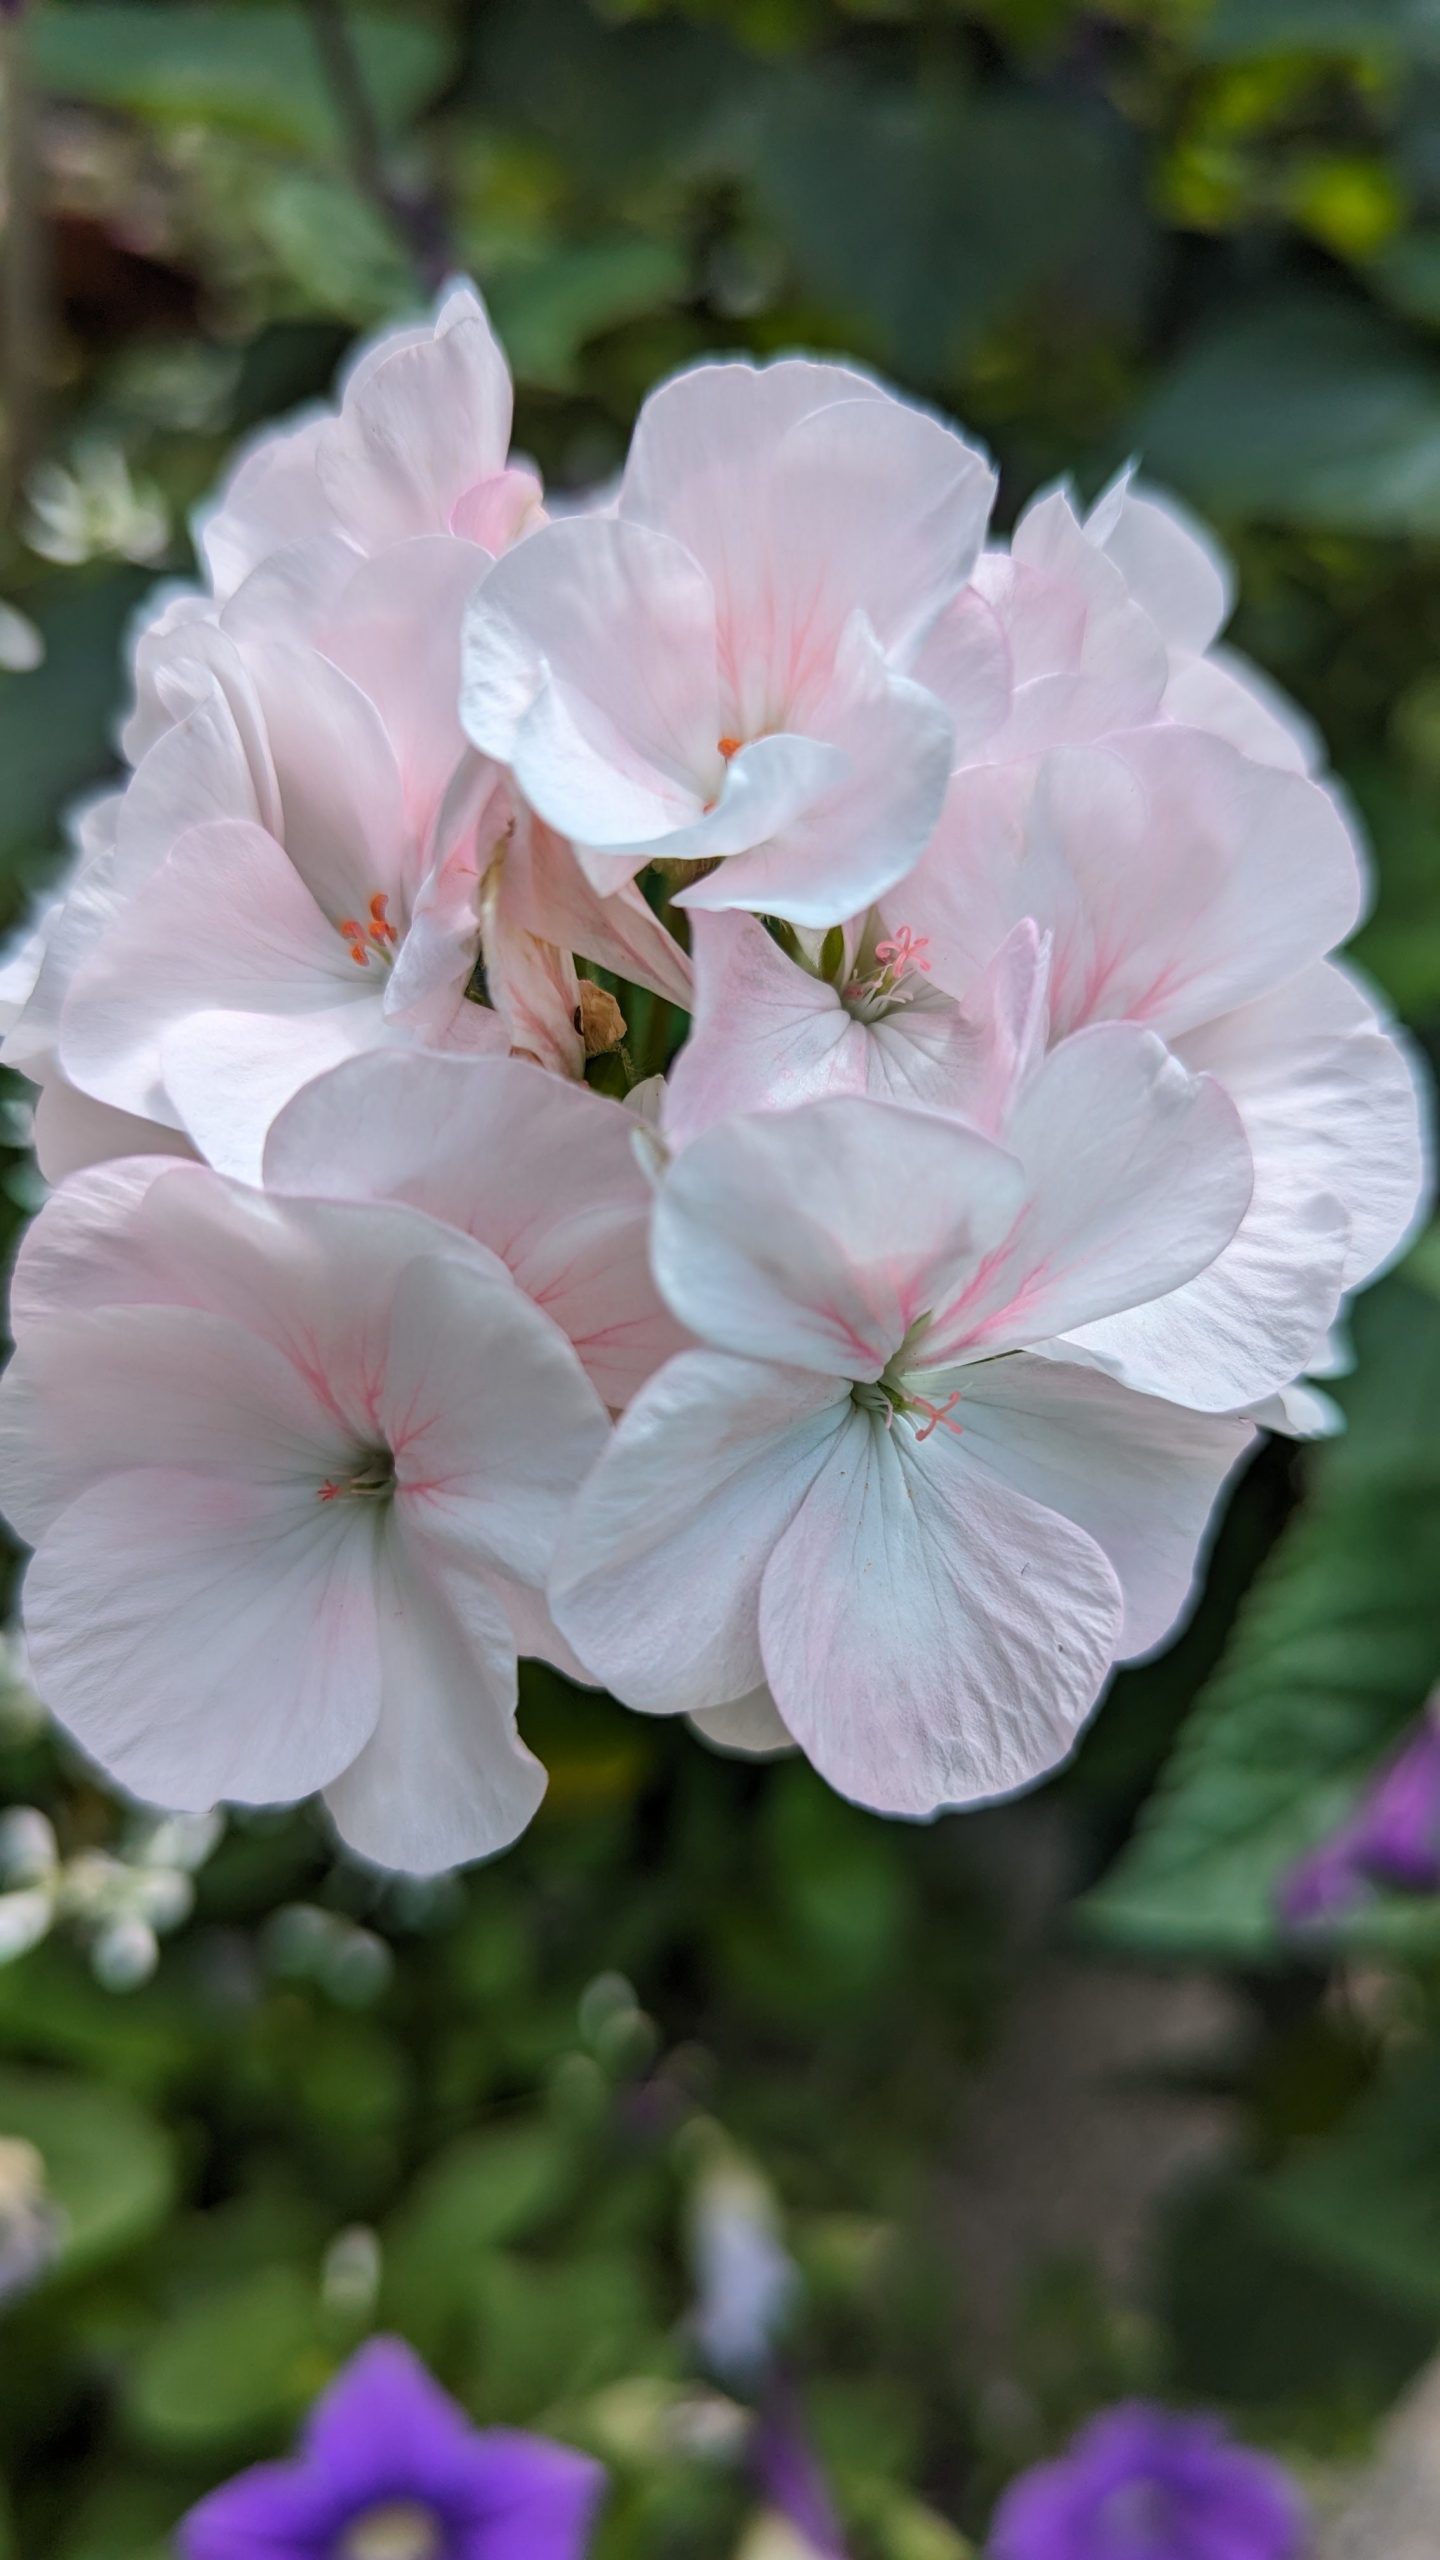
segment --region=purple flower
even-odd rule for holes
[[[208,2495],[182,2522],[180,2543],[183,2560],[580,2560],[603,2484],[601,2468],[576,2451],[519,2432],[476,2431],[401,2340],[377,2337],[356,2354],[313,2410],[297,2460],[259,2465]]]
[[[1306,2544],[1306,2520],[1298,2492],[1280,2465],[1232,2442],[1215,2419],[1185,2416],[1134,2403],[1102,2414],[1082,2431],[1064,2457],[1031,2470],[1013,2484],[1000,2503],[992,2531],[991,2560],[1299,2560]]]
[[[1279,1902],[1284,1919],[1297,1928],[1327,1919],[1359,1899],[1374,1882],[1421,1894],[1440,1891],[1440,1707],[1434,1699],[1414,1731],[1369,1787],[1354,1812],[1327,1839],[1294,1866],[1282,1884]]]

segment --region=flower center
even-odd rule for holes
[[[364,2512],[347,2527],[337,2547],[336,2560],[443,2560],[444,2544],[441,2525],[433,2510],[411,2501],[388,2502]]]
[[[917,991],[917,973],[929,974],[932,964],[927,956],[929,936],[916,936],[908,926],[898,926],[893,936],[874,945],[873,966],[850,980],[841,991],[843,1003],[857,1018],[868,1021],[882,1018],[887,1012],[909,1001]]]
[[[928,1313],[917,1318],[878,1380],[853,1382],[851,1392],[854,1406],[877,1417],[888,1431],[899,1416],[911,1421],[917,1443],[927,1441],[939,1427],[959,1438],[964,1426],[951,1418],[956,1405],[961,1401],[961,1389],[954,1388],[939,1405],[919,1390],[918,1379],[925,1374],[912,1366],[931,1321]]]
[[[343,1499],[375,1499],[387,1497],[393,1492],[395,1479],[393,1455],[387,1448],[361,1453],[355,1472],[346,1477],[328,1480],[318,1488],[318,1500],[328,1503]]]
[[[350,959],[359,967],[369,967],[373,955],[390,960],[399,939],[397,929],[388,919],[388,893],[378,892],[370,899],[366,919],[346,918],[338,920],[336,929],[346,944]]]

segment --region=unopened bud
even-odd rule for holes
[[[581,981],[573,1026],[582,1037],[586,1057],[596,1057],[616,1049],[625,1037],[627,1025],[619,1004],[611,994],[590,981]]]

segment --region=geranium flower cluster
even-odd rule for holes
[[[55,1189],[20,1256],[0,1492],[34,1554],[24,1608],[37,1679],[56,1714],[124,1786],[173,1809],[323,1795],[344,1839],[371,1859],[425,1871],[501,1848],[534,1814],[545,1779],[517,1732],[517,1655],[530,1654],[740,1750],[799,1746],[836,1789],[879,1811],[918,1817],[1024,1786],[1064,1757],[1116,1664],[1157,1647],[1185,1612],[1214,1506],[1259,1424],[1317,1428],[1343,1300],[1398,1249],[1423,1187],[1417,1091],[1403,1050],[1334,953],[1361,911],[1361,861],[1303,722],[1219,642],[1229,581],[1209,539],[1124,479],[1085,518],[1057,491],[988,543],[993,474],[951,426],[838,363],[700,364],[650,397],[615,491],[549,515],[535,473],[509,455],[510,380],[477,296],[466,288],[360,357],[338,403],[248,452],[201,529],[205,584],[169,597],[137,637],[125,785],[80,813],[71,878],[10,969],[8,1059],[38,1083],[37,1147]],[[621,1100],[585,1082],[598,1052],[633,1067],[627,1017],[671,1063]]]

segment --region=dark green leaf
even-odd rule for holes
[[[1186,347],[1136,428],[1136,443],[1148,472],[1222,512],[1291,524],[1384,534],[1440,534],[1440,364],[1372,309],[1331,294],[1306,291],[1218,321]]]
[[[169,2450],[188,2453],[253,2444],[287,2427],[327,2377],[327,2359],[317,2284],[290,2265],[271,2264],[193,2302],[159,2330],[134,2367],[129,2396],[130,2421],[141,2436]]]
[[[158,8],[129,0],[59,0],[37,13],[31,32],[34,77],[61,97],[173,124],[210,123],[309,151],[333,152],[336,144],[335,114],[310,27],[301,8],[267,5],[230,9],[189,0]],[[449,49],[438,31],[421,19],[354,11],[348,19],[371,94],[384,123],[397,129],[407,122],[445,77]]]
[[[1349,1419],[1348,1434],[1312,1453],[1310,1500],[1253,1587],[1222,1667],[1202,1694],[1132,1843],[1084,1907],[1090,1927],[1119,1944],[1169,1955],[1201,1952],[1250,1960],[1276,1951],[1275,1894],[1290,1864],[1343,1815],[1361,1782],[1419,1707],[1440,1666],[1440,1447],[1432,1423],[1440,1386],[1440,1304],[1427,1292],[1395,1277],[1361,1305],[1356,1328],[1359,1371],[1341,1390]],[[1435,1907],[1394,1902],[1360,1914],[1351,1927],[1373,1938],[1417,1928],[1438,1932]]]

